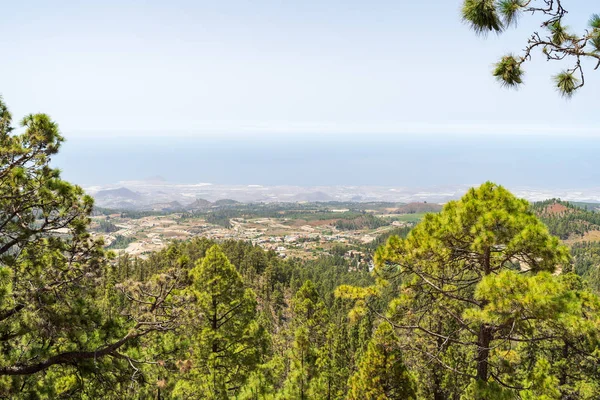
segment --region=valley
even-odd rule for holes
[[[407,204],[389,203],[303,203],[247,204],[224,200],[213,203],[203,200],[196,200],[189,209],[176,212],[167,211],[144,211],[97,209],[93,217],[92,234],[97,237],[103,236],[108,249],[141,257],[161,249],[173,241],[181,241],[200,236],[216,241],[233,240],[245,241],[275,252],[282,258],[314,259],[320,256],[341,253],[350,257],[358,256],[365,262],[371,259],[359,251],[381,235],[399,228],[410,228],[423,217],[425,212],[436,212],[441,209],[441,205],[428,203],[411,203]]]

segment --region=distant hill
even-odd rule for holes
[[[217,206],[231,206],[241,204],[240,202],[235,200],[229,199],[222,199],[214,202],[214,205]]]
[[[213,205],[211,202],[204,199],[196,199],[194,202],[186,206],[185,208],[190,211],[197,211],[206,210],[210,209]]]
[[[186,209],[185,208],[182,204],[177,201],[171,201],[173,202],[159,203],[153,204],[149,207],[151,211],[157,211],[172,212],[183,211]]]
[[[348,230],[371,229],[375,229],[389,224],[389,222],[384,219],[376,217],[371,214],[367,214],[348,219],[341,219],[337,220],[334,224],[335,227],[340,230]]]
[[[400,205],[394,213],[401,214],[416,214],[432,212],[438,212],[442,210],[442,205],[433,203],[421,202],[414,202],[408,204]]]
[[[323,192],[317,191],[318,192],[301,193],[297,194],[290,199],[291,201],[300,202],[329,202],[335,200],[334,198]]]
[[[571,204],[580,208],[590,211],[600,212],[600,203],[582,202],[568,202]]]
[[[591,232],[596,232],[600,231],[600,213],[593,209],[581,207],[572,203],[556,199],[552,199],[544,201],[533,203],[531,207],[533,212],[547,225],[551,233],[559,237],[564,240],[571,239],[585,238]]]
[[[127,188],[122,187],[117,189],[112,189],[102,190],[97,192],[94,197],[99,200],[106,200],[110,199],[112,200],[116,199],[129,200],[134,200],[134,201],[142,199],[142,195]]]

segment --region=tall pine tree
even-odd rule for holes
[[[257,322],[256,297],[252,290],[245,287],[240,274],[230,262],[219,246],[214,245],[207,251],[205,257],[189,272],[192,279],[191,291],[195,297],[195,304],[190,307],[189,323],[182,335],[189,335],[190,345],[187,358],[179,361],[181,373],[173,395],[185,397],[192,395],[208,399],[224,399],[234,396],[240,389],[250,373],[259,362],[266,346],[266,335],[263,328]]]
[[[358,370],[351,378],[347,400],[405,400],[416,399],[416,385],[414,379],[403,362],[403,356],[398,344],[398,340],[394,333],[392,326],[388,322],[383,322],[378,327],[369,344],[366,352],[360,361]]]

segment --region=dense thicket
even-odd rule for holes
[[[595,293],[600,294],[600,242],[580,242],[574,244],[571,249],[571,253],[573,258],[574,272],[585,279],[590,288],[595,291]]]
[[[369,274],[351,270],[349,261],[341,257],[330,256],[311,261],[283,260],[275,254],[245,242],[226,241],[217,246],[215,242],[202,238],[175,244],[142,260],[124,255],[118,259],[113,271],[114,279],[126,285],[154,279],[174,269],[186,269],[188,278],[181,287],[179,295],[189,297],[179,317],[181,322],[176,329],[158,338],[144,339],[130,357],[139,360],[161,360],[158,364],[140,362],[136,383],[122,386],[119,390],[127,396],[177,398],[295,398],[318,399],[324,391],[331,398],[343,398],[348,390],[348,379],[356,368],[357,358],[371,336],[371,318],[357,324],[348,324],[347,315],[352,305],[334,296],[335,289],[342,284],[365,286],[374,283]],[[139,348],[150,349],[139,354]]]

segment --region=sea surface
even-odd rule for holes
[[[66,135],[67,141],[53,161],[54,165],[62,169],[64,178],[82,185],[102,185],[159,176],[169,182],[186,183],[208,183],[232,185],[292,185],[305,186],[328,185],[356,185],[426,187],[446,185],[476,184],[489,180],[508,186],[525,186],[551,188],[583,188],[600,187],[600,138],[589,137],[457,135],[400,135],[396,136],[360,135],[326,137],[311,136],[225,137],[138,136],[105,136]]]

